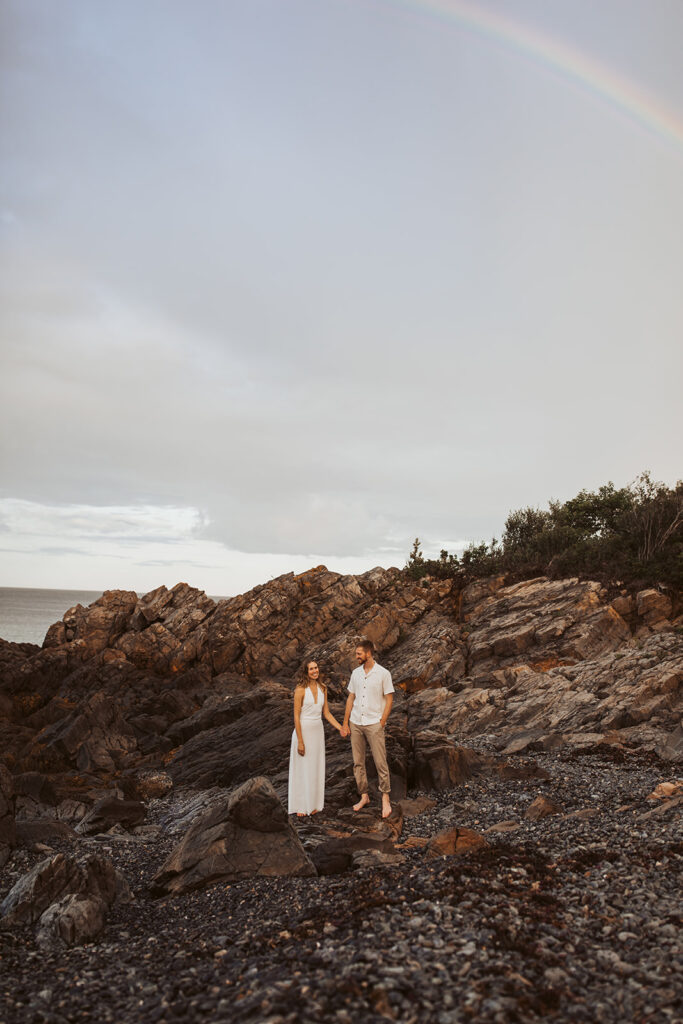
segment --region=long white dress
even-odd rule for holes
[[[300,717],[305,753],[302,757],[298,752],[298,743],[296,728],[292,734],[289,769],[288,814],[300,813],[307,814],[323,808],[324,802],[325,774],[325,746],[322,713],[324,702],[324,693],[320,685],[317,689],[317,701],[314,700],[311,688],[307,686],[304,693]]]

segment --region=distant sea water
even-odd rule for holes
[[[49,626],[62,619],[67,610],[79,603],[87,607],[101,596],[101,591],[62,590],[54,589],[13,588],[0,588],[0,638],[14,642],[28,642],[41,645]],[[213,596],[214,601],[224,600],[224,597]]]
[[[0,638],[15,642],[29,642],[41,645],[49,626],[62,619],[65,612],[76,604],[87,606],[99,598],[102,592],[23,588],[0,588]]]

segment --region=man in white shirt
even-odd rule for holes
[[[349,692],[341,735],[346,737],[350,732],[356,784],[360,799],[354,806],[354,810],[358,811],[370,802],[365,762],[366,754],[366,741],[370,746],[378,777],[379,787],[382,797],[382,818],[388,817],[392,810],[390,799],[390,775],[387,762],[384,729],[393,704],[394,689],[390,672],[374,661],[374,646],[370,640],[362,640],[355,649],[358,666],[352,673],[348,687]]]

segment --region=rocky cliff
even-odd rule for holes
[[[287,575],[219,604],[185,584],[160,588],[138,599],[134,592],[110,591],[89,607],[75,606],[49,629],[42,648],[4,643],[0,646],[0,737],[3,761],[15,777],[19,810],[44,802],[34,775],[39,774],[63,816],[74,813],[73,802],[88,805],[113,784],[128,796],[143,795],[149,773],[163,769],[170,785],[229,786],[263,773],[282,787],[292,723],[291,698],[294,676],[305,658],[317,658],[329,681],[332,701],[342,699],[358,636],[372,637],[400,690],[391,722],[391,755],[397,795],[404,793],[412,777],[424,775],[423,753],[487,735],[501,750],[606,744],[628,750],[646,749],[674,761],[681,758],[682,619],[667,595],[654,590],[609,597],[601,585],[591,581],[534,579],[508,586],[503,576],[474,583],[459,592],[452,581],[409,581],[396,570],[376,569],[359,576],[343,576],[319,567],[297,576]],[[332,799],[346,799],[351,785],[346,755],[340,745],[332,749],[328,786]]]
[[[458,590],[453,581],[409,580],[395,569],[345,577],[320,567],[218,603],[183,583],[144,595],[111,590],[87,609],[76,605],[49,629],[43,645],[0,643],[0,956],[15,981],[0,997],[1,1019],[89,1020],[95,997],[107,1020],[228,1019],[234,1021],[337,1020],[464,1021],[541,1020],[607,1021],[672,1019],[681,1007],[675,992],[682,748],[683,623],[677,601],[657,590],[608,592],[594,581],[491,578]],[[387,731],[394,811],[385,821],[373,806],[355,814],[349,807],[355,798],[348,742],[328,731],[325,812],[304,820],[284,811],[295,675],[305,658],[315,657],[329,682],[331,706],[339,718],[356,642],[362,634],[373,638],[399,689]]]

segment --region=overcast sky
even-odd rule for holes
[[[1,123],[2,343],[0,522],[0,585],[148,589],[184,580],[213,594],[234,594],[285,571],[321,563],[349,571],[404,562],[413,537],[420,536],[428,553],[500,535],[507,512],[613,481],[623,486],[645,468],[671,485],[680,475],[683,230],[683,4],[678,0],[499,0],[488,2],[358,0],[2,0]]]

